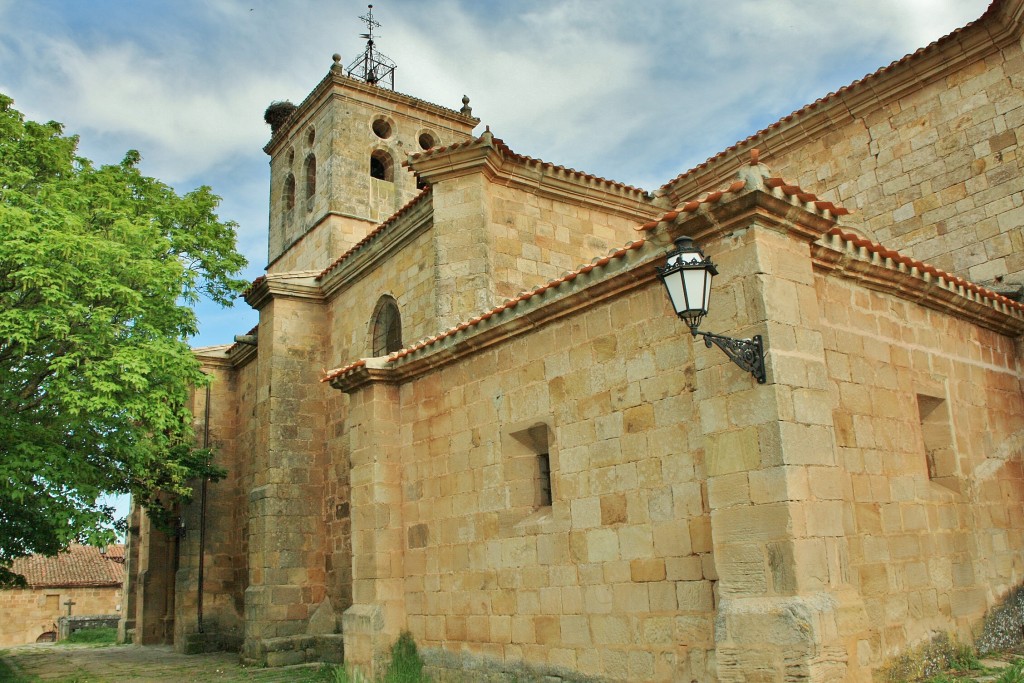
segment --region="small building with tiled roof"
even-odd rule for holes
[[[122,608],[122,589],[124,581],[125,547],[119,543],[101,548],[73,543],[66,551],[54,556],[33,555],[14,559],[12,570],[26,579],[26,587],[0,590],[0,612],[4,617],[0,622],[0,647],[6,647],[56,639],[58,619],[62,616],[86,616],[119,614]]]
[[[1024,582],[1024,303],[1024,191],[1017,132],[1024,123],[1024,0],[995,0],[985,15],[949,36],[782,119],[651,192],[516,153],[469,110],[431,105],[347,74],[338,62],[271,137],[269,266],[243,296],[261,314],[258,326],[231,344],[195,350],[215,381],[192,399],[196,432],[228,472],[223,481],[199,483],[174,535],[156,530],[140,509],[132,513],[125,626],[142,643],[172,642],[180,650],[238,649],[244,662],[270,665],[339,659],[375,672],[399,633],[410,631],[433,674],[623,681],[871,681],[890,661],[940,633],[977,638],[986,613]],[[675,245],[695,242],[718,267],[709,310],[694,335],[676,317],[657,274]],[[762,361],[761,375],[712,347],[720,342],[741,363]]]

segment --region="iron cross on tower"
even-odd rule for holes
[[[359,18],[367,24],[367,33],[361,34],[361,37],[367,40],[365,51],[347,67],[348,75],[372,85],[382,85],[394,91],[394,74],[396,67],[395,63],[382,53],[376,50],[373,32],[374,28],[379,28],[380,24],[374,20],[372,13],[373,6],[372,4],[368,6],[368,13]]]

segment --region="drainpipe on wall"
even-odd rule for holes
[[[199,555],[198,562],[197,624],[199,634],[204,634],[203,615],[204,575],[206,502],[207,496],[207,479],[205,476],[201,482]],[[204,449],[209,449],[210,423],[210,409],[211,391],[209,383],[205,392],[204,431],[203,445]]]

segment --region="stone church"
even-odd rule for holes
[[[787,116],[650,192],[518,154],[463,107],[454,110],[395,92],[378,74],[334,65],[304,100],[274,126],[270,142],[269,265],[244,296],[260,314],[258,326],[232,344],[195,349],[214,382],[194,397],[195,431],[229,473],[221,482],[199,482],[174,537],[152,529],[142,510],[132,512],[124,633],[139,643],[173,643],[179,650],[238,649],[245,661],[271,665],[340,660],[376,671],[400,632],[410,631],[434,674],[493,680],[730,681],[869,681],[893,657],[943,632],[972,640],[987,612],[1024,581],[1024,345],[1024,151],[1024,0],[996,0],[979,20]],[[719,268],[703,330],[763,342],[765,383],[695,337],[676,316],[657,271],[679,237],[691,237]]]

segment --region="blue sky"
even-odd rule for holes
[[[378,0],[373,11],[381,25],[377,46],[397,63],[396,90],[455,109],[468,94],[475,115],[516,152],[652,190],[683,171],[795,109],[934,40],[983,14],[988,0],[736,0],[727,4],[693,0]],[[270,136],[261,114],[272,100],[300,101],[326,73],[335,51],[348,63],[361,52],[365,3],[342,0],[0,0],[0,87],[30,119],[63,121],[68,132],[81,135],[80,153],[99,163],[117,163],[129,148],[141,151],[144,171],[184,191],[209,184],[223,199],[219,215],[239,223],[239,247],[251,263],[244,276],[255,279],[266,263],[268,157],[261,151]],[[224,343],[256,324],[256,314],[241,300],[232,310],[202,304],[197,345]]]

